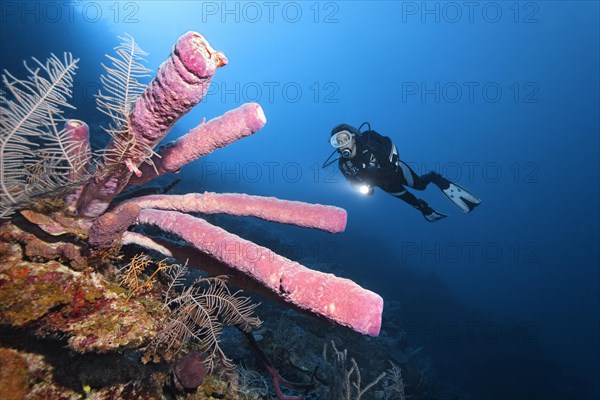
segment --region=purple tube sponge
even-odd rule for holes
[[[246,103],[238,108],[227,112],[221,116],[199,125],[175,141],[160,148],[156,155],[152,157],[152,165],[145,163],[140,168],[141,176],[131,176],[128,186],[143,184],[160,175],[176,172],[186,164],[219,148],[224,147],[233,142],[256,132],[266,124],[266,118],[261,106],[256,103]]]
[[[104,166],[110,172],[91,181],[84,187],[77,209],[80,216],[97,217],[105,211],[114,197],[124,189],[133,173],[139,174],[138,166],[150,155],[149,150],[155,147],[166,135],[177,121],[202,100],[208,89],[211,79],[217,68],[227,64],[227,58],[221,53],[214,50],[201,34],[189,32],[180,38],[174,47],[170,56],[160,67],[158,73],[137,101],[129,118],[129,128],[133,146],[122,159],[117,160],[115,165]]]
[[[177,235],[194,247],[253,279],[281,300],[309,313],[322,317],[338,324],[343,325],[363,334],[377,336],[380,330],[383,305],[383,299],[375,293],[361,287],[353,281],[330,274],[312,270],[275,253],[268,249],[228,232],[201,219],[174,211],[163,211],[143,208],[138,217],[138,223],[154,225],[167,232]]]
[[[193,193],[185,195],[154,195],[141,197],[130,201],[124,204],[135,204],[144,209],[176,210],[183,212],[201,212],[206,214],[223,213],[239,216],[251,216],[270,221],[323,230],[332,233],[343,232],[346,226],[347,214],[344,209],[332,206],[295,201],[283,200],[272,197],[265,197],[231,193],[221,194],[207,192],[203,194]]]
[[[69,179],[71,182],[75,182],[85,176],[88,167],[89,167],[91,156],[91,148],[89,138],[89,127],[85,122],[73,119],[70,119],[65,122],[65,126],[64,128],[70,141],[72,141],[76,145],[67,149],[67,154],[71,160],[72,166],[69,172]]]

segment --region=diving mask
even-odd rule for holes
[[[338,149],[348,145],[352,140],[352,135],[349,131],[345,130],[343,130],[331,136],[330,140],[330,144],[335,148]]]
[[[332,135],[330,140],[330,144],[338,151],[341,153],[342,157],[347,158],[352,158],[352,151],[351,147],[347,147],[352,143],[353,136],[348,130],[344,130]]]
[[[339,158],[331,160],[335,153],[339,152],[343,158],[352,158],[352,149],[348,147],[352,142],[353,136],[348,130],[343,130],[332,135],[330,139],[330,143],[335,149],[323,164],[321,168],[325,168],[333,163],[339,160]]]

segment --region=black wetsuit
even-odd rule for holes
[[[339,167],[342,173],[351,184],[365,184],[378,187],[390,194],[401,199],[426,214],[433,211],[424,200],[419,199],[404,188],[405,186],[418,190],[424,190],[429,183],[433,183],[442,190],[449,187],[449,181],[439,174],[433,171],[421,176],[417,175],[408,165],[401,161],[396,148],[389,137],[383,136],[374,131],[370,130],[355,136],[356,146],[356,155],[352,158],[339,158]]]

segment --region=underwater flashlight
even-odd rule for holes
[[[373,189],[370,185],[361,185],[359,188],[360,193],[364,195],[369,195],[373,194],[374,190]]]

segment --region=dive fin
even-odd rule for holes
[[[447,215],[440,213],[434,210],[432,210],[432,212],[428,214],[423,213],[424,218],[429,222],[435,222],[442,219],[447,217]]]
[[[470,192],[458,185],[453,183],[449,183],[449,187],[442,190],[443,192],[450,201],[458,207],[464,212],[470,212],[477,206],[481,203],[480,199]]]
[[[429,222],[435,222],[448,216],[438,212],[434,210],[429,206],[427,202],[421,199],[418,199],[418,203],[415,207],[421,212],[425,219]]]

